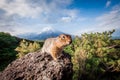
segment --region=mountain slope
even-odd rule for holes
[[[18,37],[31,40],[44,40],[51,37],[55,37],[61,34],[65,34],[63,32],[56,30],[50,27],[47,27],[43,28],[41,32],[37,33],[30,33],[18,35]]]

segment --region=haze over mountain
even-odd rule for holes
[[[46,27],[42,29],[41,32],[37,33],[29,33],[17,35],[18,37],[31,40],[44,40],[51,37],[56,37],[61,34],[65,34],[63,32],[56,30],[51,27]]]
[[[42,29],[41,32],[36,33],[34,32],[22,34],[16,35],[17,37],[30,40],[44,40],[48,38],[60,36],[58,35],[63,34],[67,34],[67,33],[57,30],[51,27],[46,27]],[[120,35],[118,34],[120,34],[120,30],[114,30],[116,31],[112,34],[112,38],[115,39],[120,39]],[[79,35],[75,35],[71,33],[70,35],[71,35],[73,39],[75,36],[81,36]],[[83,32],[82,34],[84,34]]]

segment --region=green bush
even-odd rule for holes
[[[12,61],[16,59],[16,56],[17,52],[13,50],[17,47],[15,46],[18,46],[19,41],[18,40],[20,39],[15,38],[17,37],[12,36],[8,33],[0,32],[0,71],[1,71]]]
[[[25,55],[30,52],[34,52],[40,49],[41,47],[40,43],[36,41],[32,42],[24,40],[23,39],[20,43],[20,45],[14,50],[18,52],[17,57],[20,58],[24,56]]]
[[[21,41],[22,39],[12,36],[8,33],[0,32],[0,71],[4,70],[5,67],[10,63],[17,58],[16,55],[19,57],[25,55],[23,54],[27,54],[29,52],[33,52],[39,49],[43,45],[43,41],[35,41],[25,40]],[[18,50],[19,53],[17,53]],[[20,42],[20,46],[19,44]],[[16,48],[16,52],[15,50]]]
[[[65,49],[66,52],[71,52],[72,56],[73,67],[74,73],[73,80],[110,80],[108,79],[115,80],[119,80],[120,78],[120,77],[116,77],[119,75],[120,76],[118,73],[120,72],[120,50],[117,48],[112,47],[116,44],[114,40],[111,39],[111,37],[112,33],[116,30],[112,30],[114,31],[110,31],[101,33],[92,33],[88,34],[86,33],[81,35],[81,38],[77,37],[74,39],[72,44]],[[113,76],[108,76],[106,75],[110,74]],[[113,73],[118,74],[116,75],[112,75]]]

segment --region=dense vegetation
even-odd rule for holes
[[[73,66],[74,72],[73,80],[120,80],[120,47],[119,49],[120,40],[113,40],[112,41],[111,36],[114,31],[115,30],[107,32],[100,33],[96,33],[86,34],[86,33],[81,36],[81,38],[77,37],[73,40],[73,42],[70,46],[66,47],[65,51],[69,53],[71,53],[72,57]]]
[[[8,33],[0,32],[0,71],[2,71],[7,65],[18,57],[21,57],[30,52],[33,52],[39,49],[43,44],[43,42],[39,41],[33,41],[27,40],[23,40],[19,38],[12,36]]]
[[[13,50],[18,46],[18,44],[20,40],[21,39],[15,38],[17,37],[12,36],[8,33],[0,32],[0,71],[4,69],[4,67],[5,67],[12,61],[16,59],[16,56],[17,52]]]
[[[28,53],[30,52],[34,52],[40,49],[41,48],[41,44],[40,43],[36,41],[32,42],[24,40],[22,40],[19,45],[19,46],[14,50],[18,52],[17,56],[18,58],[22,57]]]
[[[65,52],[70,53],[71,57],[72,55],[73,69],[74,71],[73,80],[120,80],[120,40],[113,40],[112,41],[111,36],[114,31],[115,30],[107,32],[99,33],[92,33],[88,34],[86,33],[81,35],[81,37],[77,37],[77,35],[73,40],[72,44],[68,46],[64,49]],[[26,40],[22,40],[10,35],[11,34],[5,33],[0,33],[0,43],[1,41],[0,50],[0,70],[4,70],[2,69],[10,63],[10,62],[17,58],[16,56],[21,57],[30,52],[33,52],[39,49],[40,49],[43,44],[43,42],[37,42]]]

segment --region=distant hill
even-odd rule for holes
[[[18,46],[21,39],[13,36],[8,33],[0,32],[0,71],[1,71],[11,62],[16,59],[16,55],[17,53],[14,49]]]
[[[61,34],[65,34],[62,32],[49,27],[47,27],[43,29],[42,30],[40,33],[29,33],[17,35],[18,37],[31,40],[44,40],[51,37],[55,37]]]
[[[17,37],[26,39],[31,40],[44,40],[51,37],[56,37],[61,34],[67,34],[65,33],[60,31],[52,28],[50,27],[46,27],[42,29],[41,32],[37,33],[28,33],[17,35]],[[115,31],[112,35],[112,39],[120,39],[120,29],[119,29],[115,30]],[[74,36],[76,35],[72,35],[72,38],[76,37]]]
[[[10,63],[18,57],[15,55],[19,54],[15,51],[16,47],[18,47],[19,46],[22,39],[23,38],[19,38],[11,35],[10,33],[0,32],[0,71],[4,70],[5,67]],[[25,40],[28,42],[33,43],[34,41],[29,40]],[[39,42],[41,46],[43,43],[43,42]]]

